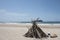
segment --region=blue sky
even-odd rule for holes
[[[34,19],[38,17],[44,21],[60,21],[60,0],[0,0],[0,21],[7,21],[5,22],[9,21],[7,22],[12,21],[28,21],[32,19]]]

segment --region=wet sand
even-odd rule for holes
[[[29,38],[23,36],[28,30],[32,25],[33,24],[10,24],[6,23],[8,24],[0,24],[0,40],[40,40],[42,39]],[[40,25],[42,24],[37,25],[40,27],[41,27],[42,30],[47,34],[49,31],[52,35],[53,33],[57,34],[58,37],[56,38],[44,38],[41,40],[60,40],[60,24],[55,25],[57,24],[52,25],[48,24],[49,25],[45,24]]]

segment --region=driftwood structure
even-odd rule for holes
[[[37,26],[36,21],[32,21],[33,25],[32,26],[24,36],[27,37],[35,38],[39,38],[48,37],[41,29],[41,28]]]

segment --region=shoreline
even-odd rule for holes
[[[32,27],[32,24],[30,23],[0,23],[0,27],[29,27],[27,28]],[[37,24],[38,27],[45,28],[60,28],[60,24]]]

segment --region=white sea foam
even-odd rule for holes
[[[31,28],[32,24],[33,23],[0,23],[0,27],[1,25],[4,26],[2,25],[7,26],[8,25],[9,26],[13,25],[14,26],[18,26],[25,27],[29,27],[30,26]],[[60,27],[60,24],[36,24],[40,27]]]

